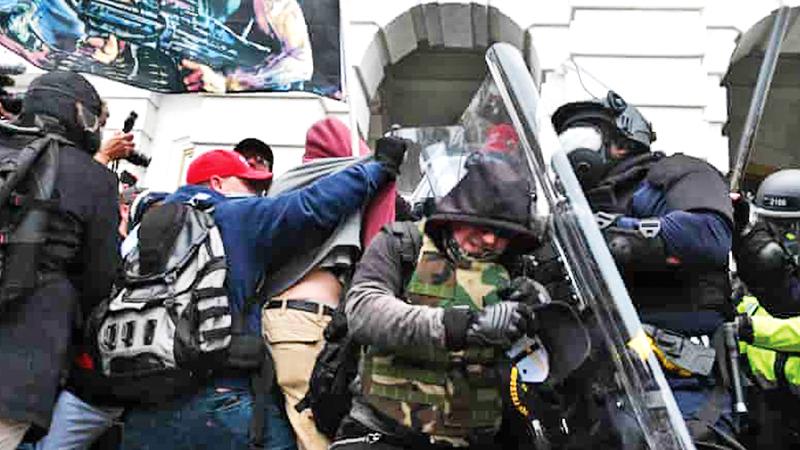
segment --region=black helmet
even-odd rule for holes
[[[586,101],[568,103],[558,108],[552,116],[552,123],[557,133],[561,133],[565,130],[577,124],[584,123],[590,123],[614,130],[618,136],[626,139],[633,144],[633,150],[640,152],[649,151],[651,143],[657,139],[651,125],[636,108],[627,104],[615,91],[609,91],[605,99],[597,99]]]
[[[788,219],[793,220],[800,219],[800,169],[787,169],[775,172],[764,179],[759,187],[756,195],[754,212],[759,216],[768,219]]]

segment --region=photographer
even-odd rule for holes
[[[0,370],[3,374],[0,384],[0,450],[14,449],[30,428],[40,433],[48,429],[63,375],[68,371],[72,339],[79,334],[75,328],[83,319],[83,315],[109,294],[119,261],[116,234],[118,220],[116,179],[113,173],[92,159],[101,142],[101,131],[107,116],[103,103],[92,85],[80,75],[69,72],[52,72],[35,79],[29,86],[19,120],[14,124],[31,127],[35,125],[70,141],[59,144],[54,191],[45,208],[47,212],[43,243],[35,244],[38,258],[16,269],[37,275],[29,294],[7,301],[0,313]],[[0,146],[20,150],[39,136],[0,135]],[[12,274],[10,264],[2,275],[3,284],[18,282],[19,270]],[[7,251],[11,252],[14,247],[12,242]]]

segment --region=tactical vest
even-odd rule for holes
[[[660,312],[664,311],[689,312],[704,310],[716,311],[731,319],[732,309],[729,305],[730,289],[727,266],[716,268],[706,268],[675,266],[669,266],[665,263],[659,270],[631,270],[621,273],[634,304],[641,312]],[[629,214],[634,194],[644,180],[651,178],[651,169],[659,170],[665,166],[654,167],[664,162],[665,155],[659,151],[636,156],[621,162],[611,170],[597,186],[585,192],[593,212],[605,212],[617,214]],[[670,186],[679,180],[669,180],[665,185]]]
[[[371,346],[362,360],[362,389],[365,399],[376,409],[404,426],[457,446],[466,445],[468,437],[476,433],[493,432],[499,428],[502,412],[498,364],[504,356],[501,351],[488,347],[475,347],[456,352],[430,347],[420,347],[386,350]],[[407,285],[406,300],[409,304],[448,308],[467,308],[477,310],[500,301],[496,291],[509,283],[509,273],[499,264],[472,262],[468,268],[459,267],[439,251],[428,236],[424,236],[415,271]]]

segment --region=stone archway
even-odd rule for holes
[[[350,37],[351,61],[355,74],[350,80],[351,101],[362,133],[374,138],[395,122],[407,126],[443,125],[453,123],[487,73],[483,58],[486,48],[494,42],[508,42],[521,50],[535,78],[539,76],[538,60],[527,31],[497,7],[477,2],[451,3],[394,1],[380,4],[391,10],[378,15],[373,11],[363,12],[364,17],[379,17],[378,20],[353,20],[351,24],[354,31]]]

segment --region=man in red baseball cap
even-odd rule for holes
[[[210,151],[201,155],[191,163],[187,173],[187,183],[191,185],[203,184],[218,192],[253,193],[258,192],[257,183],[262,184],[272,179],[272,173],[267,169],[258,169],[251,166],[242,154],[232,151],[218,149]]]
[[[260,305],[251,305],[258,282],[264,273],[276,270],[294,255],[310,251],[323,243],[341,220],[361,208],[382,185],[396,177],[405,152],[405,142],[397,138],[384,138],[378,141],[374,160],[360,162],[305,187],[273,197],[258,197],[256,183],[268,181],[272,176],[271,171],[252,168],[243,156],[229,150],[213,150],[199,156],[189,166],[186,184],[164,200],[165,204],[180,202],[209,208],[221,235],[227,263],[226,290],[234,319],[231,327],[239,345],[231,341],[230,357],[223,370],[215,372],[206,385],[192,395],[159,404],[157,409],[133,407],[127,413],[122,448],[204,448],[210,442],[226,442],[226,448],[247,450],[249,440],[271,449],[294,449],[294,435],[282,410],[272,404],[273,396],[266,396],[266,408],[255,411],[254,398],[248,386],[253,369],[261,363],[265,350],[261,330]],[[262,443],[257,431],[248,437],[250,416],[262,412],[267,433]],[[225,422],[217,422],[216,415],[198,414],[199,405],[219,405],[225,404]]]

